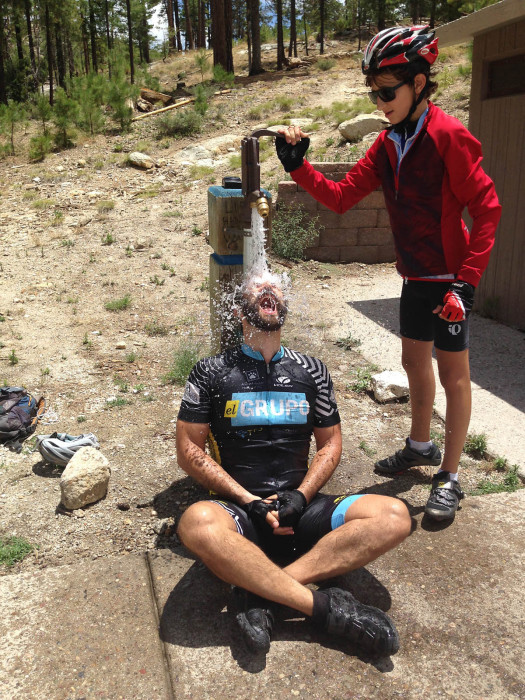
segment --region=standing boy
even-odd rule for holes
[[[436,521],[453,518],[463,494],[458,481],[458,465],[470,421],[471,398],[468,347],[469,341],[468,318],[473,302],[475,289],[487,265],[501,211],[493,183],[481,167],[482,154],[480,144],[458,120],[447,115],[428,100],[437,87],[430,69],[438,54],[437,39],[427,26],[388,28],[378,33],[367,46],[362,65],[370,97],[391,124],[341,182],[329,181],[303,158],[310,141],[299,127],[290,126],[276,142],[277,155],[294,180],[317,200],[338,213],[344,213],[381,184],[395,241],[397,269],[403,280],[400,307],[400,328],[402,339],[402,362],[409,381],[412,417],[410,434],[403,449],[376,463],[375,469],[382,474],[393,475],[419,465],[442,466],[432,480],[432,490],[424,512]],[[435,380],[432,365],[432,348],[436,353],[440,381],[446,393],[445,451],[442,463],[440,449],[430,440],[430,425],[435,394]],[[461,217],[466,206],[473,221],[470,233]]]

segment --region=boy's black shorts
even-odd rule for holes
[[[450,286],[450,282],[424,281],[416,281],[408,280],[403,283],[400,305],[400,332],[402,337],[422,341],[433,341],[436,348],[444,351],[457,352],[463,351],[469,347],[469,322],[468,315],[465,321],[459,322],[445,321],[431,311],[438,305],[443,305],[443,299]]]
[[[342,501],[348,501],[342,507],[351,505],[362,494],[351,496],[345,495],[341,496],[318,493],[307,506],[296,527],[294,535],[274,535],[269,525],[260,525],[252,521],[242,507],[232,502],[220,499],[213,499],[212,502],[217,503],[227,511],[235,521],[238,532],[261,548],[271,558],[294,558],[310,550],[320,539],[334,528],[333,518],[334,512]]]

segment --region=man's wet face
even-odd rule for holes
[[[287,312],[287,306],[282,291],[278,286],[267,281],[254,281],[246,290],[243,295],[242,308],[242,312],[247,321],[259,330],[268,331],[275,331],[281,328],[284,323]]]

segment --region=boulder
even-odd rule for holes
[[[405,374],[395,371],[384,371],[372,376],[371,381],[371,387],[374,393],[375,399],[380,402],[385,402],[391,400],[408,396],[409,392],[408,380]]]
[[[138,152],[131,152],[128,157],[129,162],[134,165],[143,169],[148,169],[153,168],[155,164],[153,159],[149,156],[145,154]]]
[[[93,503],[105,497],[108,487],[110,475],[110,469],[108,460],[98,449],[91,447],[82,447],[74,455],[68,463],[60,479],[61,495],[61,501],[65,508],[72,510],[76,510],[88,504]]]
[[[350,120],[341,123],[338,128],[343,138],[349,141],[357,141],[361,139],[371,132],[375,132],[382,131],[387,122],[379,116],[371,114],[361,114]]]

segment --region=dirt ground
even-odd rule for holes
[[[43,463],[28,440],[21,456],[0,448],[0,536],[22,536],[38,547],[24,561],[9,569],[0,567],[2,574],[169,546],[176,542],[174,523],[186,506],[202,494],[176,465],[174,426],[183,388],[162,381],[172,364],[175,350],[199,340],[205,355],[209,337],[207,188],[213,182],[220,183],[224,175],[241,175],[226,162],[200,179],[194,179],[176,156],[184,148],[215,136],[230,135],[238,142],[263,122],[248,118],[249,109],[284,94],[308,104],[324,106],[365,93],[356,56],[343,56],[329,72],[316,68],[265,75],[257,80],[241,78],[231,94],[213,98],[207,130],[196,138],[156,140],[156,116],[136,123],[129,134],[95,137],[33,165],[22,155],[4,161],[0,185],[2,216],[0,228],[0,381],[7,385],[24,385],[34,394],[46,396],[48,410],[37,432],[95,433],[113,471],[106,499],[76,512],[67,512],[60,505],[59,469]],[[377,405],[369,395],[350,390],[357,367],[368,368],[358,350],[345,350],[334,342],[348,333],[330,319],[329,290],[369,275],[380,276],[391,266],[327,265],[310,261],[288,267],[270,256],[272,269],[291,273],[294,293],[285,335],[287,344],[323,358],[333,375],[343,422],[344,452],[340,468],[326,489],[336,493],[373,487],[376,492],[402,495],[419,513],[429,492],[430,476],[424,470],[393,481],[373,474],[374,459],[399,447],[409,425],[408,403]],[[341,143],[335,126],[322,120],[312,139],[313,146],[332,142],[323,158],[347,161],[357,150]],[[466,120],[468,81],[450,82],[436,103]],[[262,165],[261,184],[274,192],[283,172],[270,150]],[[123,165],[126,152],[146,150],[160,166],[144,172]],[[155,66],[165,90],[176,85],[180,62]],[[129,307],[119,311],[107,311],[104,304],[129,296]],[[188,84],[200,78],[190,63],[186,67]],[[353,50],[353,45],[331,45],[333,54]],[[475,466],[466,478],[473,486],[481,474]],[[448,73],[463,56],[448,58]],[[443,429],[436,418],[434,431]]]

